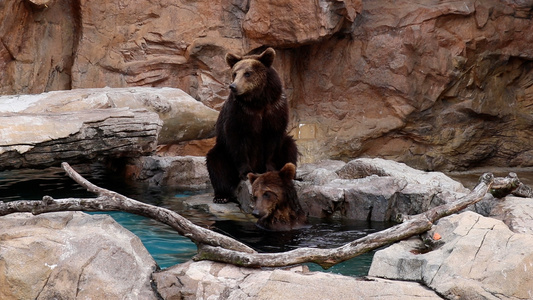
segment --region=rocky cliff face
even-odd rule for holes
[[[280,72],[292,110],[292,132],[298,140],[304,163],[326,158],[346,159],[361,156],[378,156],[405,162],[414,167],[432,170],[454,170],[486,165],[509,166],[532,166],[533,90],[533,1],[399,1],[385,0],[255,1],[224,0],[210,1],[147,1],[26,0],[0,2],[0,67],[5,70],[0,80],[0,94],[39,93],[46,91],[75,88],[146,86],[168,86],[180,88],[208,106],[218,109],[228,93],[229,73],[223,59],[227,51],[243,53],[264,46],[274,46],[279,54],[274,66]]]

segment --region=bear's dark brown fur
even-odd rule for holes
[[[282,98],[282,83],[276,71],[271,67],[276,53],[271,47],[258,55],[247,55],[243,57],[231,54],[226,54],[226,61],[232,69],[232,77],[233,81],[230,85],[231,92],[220,112],[216,125],[216,143],[206,156],[206,163],[212,185],[214,189],[214,203],[225,203],[235,198],[235,191],[241,180],[245,180],[248,173],[263,173],[269,171],[279,170],[288,162],[296,164],[298,152],[294,139],[286,133],[288,121],[288,105],[285,98]]]
[[[293,180],[296,170],[295,164],[288,163],[279,171],[271,171],[260,175],[249,173],[248,178],[252,186],[252,193],[253,197],[252,202],[253,210],[252,214],[258,218],[257,225],[262,228],[275,231],[283,231],[301,228],[306,225],[307,218],[299,203]]]

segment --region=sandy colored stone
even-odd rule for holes
[[[301,266],[288,269],[264,270],[243,268],[206,261],[199,262],[188,262],[154,274],[154,281],[161,296],[165,299],[207,299],[221,297],[227,299],[262,299],[266,300],[283,299],[334,299],[339,300],[376,298],[386,300],[399,299],[419,299],[423,300],[442,299],[434,293],[417,283],[409,282],[399,282],[381,279],[362,280],[357,278],[319,272],[310,272]]]
[[[420,254],[421,240],[402,241],[376,253],[369,271],[369,275],[392,279],[420,281],[448,299],[530,299],[533,292],[533,276],[530,269],[533,264],[533,239],[531,234],[517,233],[512,232],[504,223],[498,220],[481,216],[472,212],[466,212],[441,219],[431,230],[430,236],[437,231],[442,238],[442,245],[430,252]]]
[[[16,214],[0,217],[1,230],[0,237],[0,299],[158,299],[150,285],[151,274],[156,268],[156,263],[137,237],[114,221],[111,217],[104,215],[89,215],[79,212],[61,212],[34,216],[30,214]]]
[[[76,112],[29,114],[25,113],[0,113],[0,169],[27,168],[34,168],[56,166],[65,161],[72,163],[85,162],[100,157],[121,157],[146,155],[155,151],[158,134],[161,129],[161,123],[156,114],[145,110],[115,109],[95,109]]]
[[[24,95],[0,96],[0,112],[23,113],[32,114],[72,112],[97,109],[116,108],[145,109],[157,113],[163,123],[158,138],[158,144],[169,144],[192,140],[208,138],[214,136],[214,125],[218,116],[218,112],[206,106],[192,98],[181,90],[172,88],[157,88],[138,87],[134,88],[127,88],[77,89],[66,91],[56,91],[35,95],[28,94]],[[61,127],[60,123],[55,126]]]

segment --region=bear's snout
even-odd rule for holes
[[[236,91],[237,93],[237,87],[235,83],[231,83],[229,86],[230,90],[235,93]]]
[[[261,218],[262,216],[261,212],[257,209],[255,209],[252,211],[252,215],[257,218]]]

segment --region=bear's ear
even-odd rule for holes
[[[241,58],[243,57],[239,56],[229,53],[227,53],[225,59],[227,64],[232,68],[235,64],[241,60],[243,59]]]
[[[272,64],[275,58],[276,54],[275,50],[273,48],[269,47],[263,52],[259,55],[258,60],[264,65],[268,68],[271,67]]]
[[[280,170],[279,175],[282,179],[291,180],[292,180],[295,178],[296,172],[296,167],[294,164],[290,163],[286,163],[284,167]]]
[[[250,184],[254,184],[253,183],[259,176],[253,173],[248,173],[247,175],[248,181],[249,179]]]

